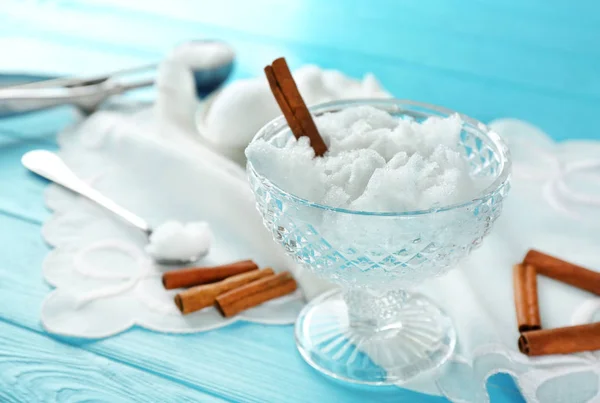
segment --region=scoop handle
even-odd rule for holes
[[[31,171],[78,194],[83,196],[103,207],[118,216],[125,221],[148,234],[152,233],[149,225],[141,218],[102,194],[80,179],[64,162],[57,154],[46,150],[32,150],[23,155],[21,161],[24,166]]]

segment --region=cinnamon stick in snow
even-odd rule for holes
[[[522,332],[541,329],[541,322],[538,304],[536,270],[534,266],[530,265],[518,264],[513,267],[513,273],[514,295],[517,318],[519,332]]]
[[[524,354],[530,356],[534,356],[554,354],[566,354],[584,351],[600,350],[600,322],[590,324],[552,329],[536,330],[523,333],[520,337],[518,343],[519,350]]]
[[[289,272],[283,272],[245,285],[222,294],[216,298],[216,305],[220,312],[226,317],[232,316],[242,311],[258,305],[272,299],[294,292],[298,286]]]
[[[225,265],[213,267],[207,267],[191,268],[167,272],[163,274],[162,281],[165,289],[170,289],[195,286],[219,281],[234,275],[258,269],[258,265],[251,260],[246,260]]]
[[[278,58],[269,66],[265,67],[265,73],[271,89],[279,106],[295,137],[308,136],[312,147],[316,156],[321,156],[327,151],[327,147],[321,136],[292,76],[291,72],[284,58]]]
[[[272,277],[274,274],[273,269],[267,268],[260,270],[255,270],[230,277],[216,283],[202,285],[190,288],[177,294],[174,299],[177,306],[183,314],[191,313],[214,304],[216,299],[219,295],[256,280],[266,277]]]
[[[537,273],[571,285],[581,289],[586,290],[600,296],[600,272],[596,272],[568,262],[535,250],[530,250],[525,257],[523,263],[535,266]]]
[[[297,139],[305,134],[302,127],[296,118],[287,100],[278,84],[277,80],[275,77],[273,69],[271,65],[264,68],[264,70],[272,92],[289,126],[291,131]]]

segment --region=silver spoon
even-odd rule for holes
[[[150,238],[153,231],[149,224],[142,218],[118,204],[95,189],[80,179],[64,162],[57,154],[46,150],[33,150],[24,154],[21,160],[22,164],[29,170],[74,192],[85,197],[103,207],[116,215],[126,222],[142,231]],[[193,256],[188,259],[177,260],[155,259],[156,263],[167,265],[179,265],[188,264],[196,261],[203,256]]]

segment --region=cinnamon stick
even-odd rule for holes
[[[232,316],[242,311],[258,305],[272,299],[294,292],[298,286],[289,272],[283,272],[245,285],[222,294],[216,298],[216,305],[220,312],[226,317]]]
[[[174,299],[177,306],[183,314],[191,313],[214,304],[218,296],[222,294],[251,282],[258,280],[265,277],[271,277],[275,274],[271,268],[266,268],[261,270],[255,270],[229,277],[219,282],[210,284],[206,284],[190,288],[177,294]]]
[[[521,335],[518,342],[519,350],[524,354],[530,356],[534,356],[554,354],[566,354],[578,352],[596,350],[600,349],[600,322],[590,324],[550,329],[538,330],[526,332]]]
[[[541,321],[539,312],[537,290],[537,280],[535,266],[519,264],[513,267],[513,273],[514,295],[517,318],[519,332],[522,332],[541,329]]]
[[[600,272],[596,272],[568,262],[535,250],[530,250],[525,257],[523,263],[535,266],[538,273],[554,279],[588,291],[600,296]]]
[[[278,104],[295,137],[299,138],[303,136],[308,136],[312,147],[316,156],[321,156],[327,151],[327,147],[323,139],[319,133],[311,114],[306,105],[300,93],[284,58],[278,58],[269,66],[265,67],[265,73],[271,89]]]
[[[205,267],[191,268],[167,272],[163,274],[162,281],[165,289],[170,289],[195,286],[219,281],[234,275],[258,269],[258,265],[250,259],[229,264],[212,267]]]
[[[271,65],[264,68],[264,70],[272,92],[292,132],[297,139],[302,136],[304,132],[302,127],[296,118],[281,89],[279,86]],[[312,139],[311,144],[312,146]]]

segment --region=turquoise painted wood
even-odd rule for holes
[[[1,402],[78,402],[97,399],[102,396],[109,397],[111,402],[135,402],[146,403],[160,397],[162,402],[221,402],[225,400],[210,394],[188,388],[181,388],[179,384],[141,369],[90,353],[71,345],[54,341],[46,336],[0,320],[0,398]]]
[[[19,2],[6,0],[0,13],[0,44],[4,53],[0,70],[17,66],[36,72],[55,71],[72,74],[92,73],[159,60],[174,44],[190,38],[214,37],[230,41],[239,55],[234,79],[259,74],[267,61],[284,54],[293,66],[313,62],[358,77],[371,70],[395,96],[440,104],[486,120],[507,116],[524,118],[540,126],[557,140],[572,138],[600,138],[600,133],[587,122],[597,117],[600,106],[600,4],[592,0],[571,3],[555,0],[425,0],[225,0],[221,1],[149,0],[75,0]],[[41,223],[50,216],[43,204],[44,181],[29,174],[18,164],[22,153],[35,148],[56,149],[55,133],[74,121],[74,111],[67,107],[0,121],[0,401],[207,401],[280,402],[326,401],[439,402],[446,400],[396,388],[380,390],[346,388],[323,378],[308,367],[295,351],[291,326],[265,326],[243,323],[203,334],[179,336],[134,329],[115,337],[94,341],[55,337],[44,332],[39,323],[39,305],[49,290],[39,272],[48,248],[40,237]],[[487,384],[493,403],[524,401],[509,375],[493,376]]]

